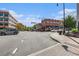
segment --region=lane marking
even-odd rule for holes
[[[24,41],[25,40],[21,40],[22,44]]]
[[[37,55],[41,53],[54,47],[60,44],[61,43],[58,43],[54,45],[49,47],[36,52],[29,55],[27,56],[33,56]]]
[[[12,53],[13,54],[15,54],[18,49],[19,48],[15,48]]]

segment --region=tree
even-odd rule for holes
[[[21,23],[17,23],[16,26],[17,29],[20,30],[25,30],[27,28]]]
[[[32,29],[32,27],[26,27],[27,32],[28,31],[31,31]]]
[[[36,29],[36,25],[37,24],[33,25],[32,29]]]
[[[74,20],[74,17],[70,15],[68,15],[65,19],[65,27],[70,29],[75,28],[76,28],[76,24]]]

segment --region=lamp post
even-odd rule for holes
[[[65,3],[63,3],[63,15],[64,23],[63,34],[65,34]],[[57,5],[58,7],[58,2]]]

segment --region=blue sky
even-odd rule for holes
[[[45,18],[51,18],[61,20],[63,16],[63,10],[62,12],[63,7],[62,3],[60,4],[58,4],[58,7],[56,3],[0,3],[0,10],[7,10],[20,22],[27,26],[31,26],[34,24],[32,22],[38,23],[41,22],[42,19]],[[74,3],[65,3],[65,10],[66,12],[64,13],[68,14],[72,13],[72,14],[76,15],[76,4]]]

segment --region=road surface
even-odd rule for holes
[[[34,53],[40,50],[44,49],[57,43],[58,42],[53,41],[49,36],[50,32],[31,32],[23,31],[25,32],[21,32],[17,35],[12,35],[0,36],[0,56],[26,56],[32,53]]]

